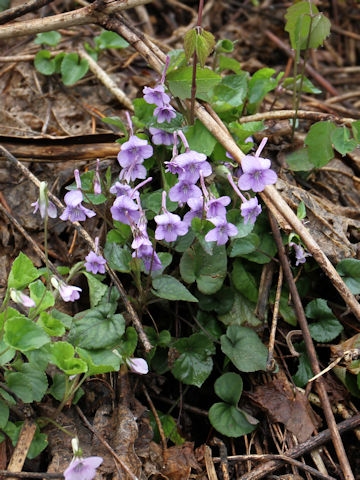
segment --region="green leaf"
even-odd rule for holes
[[[199,310],[196,317],[198,322],[203,328],[204,330],[210,334],[213,338],[218,339],[219,339],[223,332],[223,329],[217,319],[212,315],[206,312]]]
[[[104,30],[100,35],[94,38],[95,45],[100,49],[112,48],[119,49],[125,48],[129,46],[129,43],[116,33],[111,31]]]
[[[257,121],[255,122],[248,122],[241,124],[237,122],[231,122],[229,125],[230,131],[236,136],[237,140],[240,144],[244,144],[245,140],[250,136],[265,129],[265,125],[264,125],[263,121]]]
[[[186,133],[186,137],[188,141],[190,149],[206,155],[210,156],[214,148],[217,141],[216,139],[203,124],[197,118],[195,123],[187,129]]]
[[[47,378],[45,372],[38,370],[31,363],[26,363],[21,366],[18,372],[5,372],[6,386],[26,403],[30,403],[34,401],[40,402],[47,391],[48,385]]]
[[[329,121],[324,122],[318,122],[312,125],[305,139],[305,143],[308,147],[309,161],[318,168],[326,165],[330,160],[334,158],[334,153],[331,140],[332,133],[336,128],[334,124]]]
[[[65,85],[70,86],[75,84],[79,80],[84,77],[87,72],[89,68],[88,62],[84,59],[80,59],[77,53],[70,53],[65,55],[62,61],[61,66],[61,70],[62,80]]]
[[[161,276],[154,278],[152,282],[153,290],[152,288],[152,293],[158,297],[163,298],[169,300],[180,300],[192,302],[198,302],[197,298],[193,296],[185,286],[179,281],[175,278],[169,275],[161,275]]]
[[[234,303],[231,309],[228,313],[219,315],[218,318],[222,323],[228,326],[231,325],[239,325],[253,327],[258,327],[262,322],[258,319],[254,313],[256,306],[255,304],[251,302],[245,297],[239,293],[235,293],[234,299]]]
[[[218,41],[215,48],[217,54],[218,53],[231,53],[234,49],[234,42],[228,39],[223,39]]]
[[[0,354],[0,366],[2,366],[6,364],[12,360],[15,355],[16,351],[15,349],[7,347],[9,346],[5,343],[3,338],[1,338],[0,341],[0,352],[4,352]],[[0,315],[3,317],[4,313]]]
[[[10,6],[10,1],[12,0],[0,0],[0,12],[1,12],[9,8]]]
[[[212,295],[205,295],[201,293],[198,294],[199,304],[199,308],[205,311],[214,311],[219,314],[222,315],[230,311],[233,305],[234,301],[234,292],[232,288],[224,286],[219,290]]]
[[[181,354],[175,361],[172,370],[173,375],[179,380],[186,384],[200,387],[210,374],[212,370],[213,364],[211,356],[215,353],[215,347],[209,338],[202,334],[194,334],[189,337],[181,339],[174,343],[174,348]]]
[[[9,275],[8,282],[8,289],[13,288],[17,290],[21,290],[23,289],[39,277],[39,272],[33,265],[32,261],[24,254],[21,251],[19,255],[14,261]]]
[[[336,269],[338,273],[342,276],[345,283],[352,293],[356,295],[360,294],[360,260],[354,259],[344,259],[337,264]]]
[[[108,350],[88,350],[77,347],[76,351],[81,359],[86,363],[88,368],[87,375],[97,375],[119,370],[121,363],[121,359],[115,354]]]
[[[198,59],[201,67],[204,67],[206,60],[212,51],[215,45],[215,38],[212,33],[205,30],[201,28],[201,33],[196,35],[196,47],[195,47]]]
[[[315,86],[308,78],[304,77],[303,78],[302,82],[301,83],[302,76],[300,73],[296,78],[296,90],[299,91],[301,85],[301,92],[307,93],[318,94],[322,93],[322,91],[316,87]],[[283,87],[289,90],[293,90],[294,86],[294,77],[289,77],[285,78],[282,84]]]
[[[340,334],[343,329],[341,324],[334,315],[324,299],[319,298],[310,302],[306,307],[305,312],[307,316],[312,319],[318,320],[318,322],[310,324],[309,327],[310,332],[313,339],[320,342],[328,342],[336,338]]]
[[[248,101],[247,109],[250,114],[254,113],[266,95],[268,93],[276,88],[283,74],[279,74],[276,78],[272,78],[272,77],[276,71],[270,68],[262,68],[253,74],[249,82]]]
[[[35,56],[34,61],[34,65],[37,71],[44,75],[51,75],[55,72],[56,68],[56,64],[54,59],[51,54],[48,50],[40,50]]]
[[[30,314],[35,311],[39,313],[55,305],[55,299],[53,295],[50,291],[46,289],[45,285],[39,280],[29,284],[30,296],[35,303],[36,307],[30,309]]]
[[[192,74],[193,70],[192,66],[188,67],[181,67],[169,73],[166,78],[170,89],[173,96],[178,97],[181,99],[191,98]],[[217,74],[208,68],[199,68],[198,66],[196,73],[196,97],[206,101],[211,93],[212,88],[221,81],[221,77]]]
[[[152,192],[143,194],[141,198],[141,202],[144,209],[148,209],[157,214],[159,214],[161,210],[162,204],[162,189],[159,189]],[[167,210],[171,212],[175,211],[178,207],[177,202],[172,202],[167,196],[166,202],[166,206]]]
[[[65,331],[65,327],[61,321],[53,317],[49,314],[46,312],[41,312],[40,316],[37,323],[40,327],[41,326],[46,333],[51,336],[60,336],[64,335]]]
[[[131,234],[131,229],[129,225],[123,224],[117,221],[114,221],[114,225],[115,229],[109,231],[106,238],[106,241],[110,243],[118,243],[122,245],[124,245],[129,238]]]
[[[298,206],[297,209],[297,215],[298,219],[303,220],[306,216],[306,210],[305,203],[302,201],[301,201]]]
[[[53,309],[50,313],[52,317],[58,320],[68,329],[71,327],[72,322],[73,318],[71,316],[59,311],[55,309]]]
[[[248,72],[241,72],[240,74],[230,75],[225,76],[217,86],[215,87],[214,92],[217,98],[217,102],[219,101],[224,102],[234,107],[238,107],[244,104],[247,95],[248,81]]]
[[[267,349],[254,331],[249,328],[236,325],[233,325],[228,327],[226,334],[221,337],[221,348],[224,354],[227,355],[232,362],[240,371],[247,372],[253,372],[259,370],[266,370],[266,364],[268,353]]]
[[[51,344],[51,348],[52,362],[53,363],[62,370],[68,375],[73,375],[81,373],[87,372],[88,369],[87,364],[84,360],[74,357],[75,351],[74,347],[68,342],[58,341],[58,342]]]
[[[199,244],[195,244],[194,246],[187,249],[182,256],[180,263],[180,273],[183,280],[188,283],[192,283],[196,281],[199,291],[207,295],[217,292],[222,286],[227,273],[227,260],[226,251],[224,246],[215,246],[213,250],[213,255],[208,255]]]
[[[243,388],[243,382],[241,376],[237,374],[232,372],[228,372],[219,377],[215,382],[214,387],[215,392],[223,401],[232,405],[236,407],[237,406],[241,396]]]
[[[99,349],[115,347],[119,342],[125,330],[125,318],[120,314],[114,314],[113,306],[110,302],[98,306],[88,311],[83,318],[74,321],[70,331],[68,339],[73,345],[88,349]]]
[[[138,336],[136,331],[134,327],[129,326],[128,328],[127,326],[125,333],[119,342],[118,346],[118,350],[123,357],[129,357],[133,356],[137,345],[138,340]]]
[[[8,421],[9,415],[9,408],[7,404],[2,400],[0,398],[0,429],[3,429],[6,425]]]
[[[229,70],[235,72],[233,73],[238,73],[242,72],[241,63],[236,60],[232,58],[230,58],[224,55],[220,55],[219,58],[219,69],[221,72],[225,70]]]
[[[104,257],[108,262],[110,267],[117,271],[124,273],[130,273],[131,270],[130,263],[132,259],[131,254],[127,246],[121,247],[119,244],[106,242],[104,249]]]
[[[351,123],[352,132],[355,139],[359,144],[360,142],[360,120],[359,120]]]
[[[177,425],[174,419],[171,415],[163,413],[157,410],[158,416],[160,420],[164,433],[165,437],[170,439],[176,445],[182,445],[186,440],[179,434]],[[157,423],[154,416],[152,412],[150,412],[150,424],[152,429],[154,433],[154,441],[160,444],[161,439]]]
[[[7,345],[22,352],[37,349],[49,342],[50,338],[41,327],[16,311],[12,309],[8,309],[7,320],[4,327],[5,334],[4,336],[4,340]]]
[[[317,8],[313,2],[302,1],[294,4],[288,8],[285,17],[287,21],[286,24],[285,29],[289,34],[292,48],[297,49],[304,49],[308,46],[310,48],[316,48],[321,45],[325,39],[330,33],[330,23],[328,19],[318,12]],[[313,19],[311,23],[310,15],[313,15]],[[310,31],[310,23],[311,25],[311,34]],[[310,35],[310,39],[308,40],[309,35]]]
[[[196,40],[197,34],[195,29],[191,29],[185,34],[184,39],[184,49],[186,60],[189,61],[195,50],[196,44]]]
[[[235,407],[226,403],[220,402],[212,405],[209,411],[209,420],[213,427],[222,434],[228,437],[234,437],[236,438],[252,432],[255,428],[255,426],[249,423],[242,411]]]
[[[55,47],[57,45],[61,39],[61,35],[59,32],[55,31],[48,31],[50,32],[38,33],[35,38],[34,43],[37,44],[43,44]]]
[[[120,117],[116,116],[112,117],[105,117],[101,119],[103,122],[107,124],[117,126],[127,137],[127,129]]]
[[[38,426],[37,426],[34,437],[33,438],[30,447],[28,451],[27,456],[30,460],[35,458],[47,447],[48,443],[47,439],[47,435],[43,433],[40,433],[40,430]]]
[[[307,384],[308,380],[314,376],[309,359],[306,353],[304,342],[299,343],[301,344],[295,344],[294,346],[299,353],[301,353],[299,359],[299,363],[298,368],[296,373],[293,377],[293,380],[296,386],[303,387]]]
[[[295,151],[285,156],[287,162],[291,171],[308,171],[313,169],[314,165],[310,162],[309,157],[309,153],[308,148],[302,148]]]
[[[230,251],[229,257],[235,257],[254,252],[259,247],[260,243],[260,239],[258,235],[254,233],[251,233],[245,237],[237,238],[231,242]]]
[[[258,297],[258,287],[252,274],[251,275],[238,258],[234,263],[232,272],[231,277],[233,282],[236,289],[251,301],[256,302]]]
[[[169,331],[167,330],[162,330],[161,332],[157,333],[153,327],[145,327],[145,330],[147,335],[150,342],[153,346],[167,347],[170,345],[171,341],[171,335]]]
[[[50,352],[51,344],[49,343],[39,348],[41,349],[32,350],[25,353],[29,363],[35,366],[35,364],[37,369],[45,371],[50,363],[51,363],[51,354]]]
[[[90,301],[90,302],[91,309],[92,308],[96,307],[99,303],[101,299],[106,293],[108,289],[108,286],[103,284],[103,283],[96,278],[93,274],[87,272],[83,272],[86,277],[88,281]]]
[[[357,143],[355,139],[350,139],[350,131],[347,127],[343,126],[341,127],[337,127],[332,133],[331,139],[333,143],[335,149],[343,156],[353,151],[357,147]]]
[[[65,374],[61,373],[55,373],[52,379],[52,384],[48,391],[48,393],[52,395],[54,398],[60,402],[63,400],[65,394],[66,382],[66,378]]]

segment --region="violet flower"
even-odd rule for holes
[[[141,358],[131,358],[127,359],[126,358],[126,363],[132,372],[139,374],[147,374],[149,370],[148,365],[145,359]]]
[[[230,204],[231,200],[230,197],[226,196],[222,196],[222,197],[212,199],[207,202],[206,207],[207,213],[206,217],[210,220],[211,218],[218,217],[226,218],[226,209],[225,207]]]
[[[218,245],[224,245],[228,240],[228,238],[237,235],[238,231],[237,227],[231,223],[227,222],[226,218],[217,217],[209,219],[215,226],[215,228],[211,230],[206,234],[205,239],[207,242],[216,241]]]
[[[164,240],[168,242],[171,242],[176,240],[178,236],[182,236],[186,234],[188,230],[188,225],[182,222],[180,216],[175,214],[170,213],[166,208],[166,191],[162,191],[162,208],[163,214],[154,216],[155,222],[157,223],[157,227],[155,233],[155,238],[158,240]]]
[[[140,217],[137,223],[130,221],[130,226],[132,231],[133,237],[133,241],[131,245],[132,249],[137,249],[144,245],[153,246],[148,236],[147,229],[147,221],[145,213],[141,207],[140,200],[141,199],[137,198],[137,203],[139,207]]]
[[[135,195],[132,195],[133,191],[133,190],[130,185],[126,183],[117,182],[109,189],[110,193],[114,194],[118,197],[124,195],[135,198]],[[136,196],[140,196],[138,191]]]
[[[28,308],[34,307],[36,306],[35,302],[27,295],[18,290],[11,288],[10,291],[10,296],[11,298],[15,303],[23,305],[25,307],[30,307]]]
[[[103,461],[103,458],[94,456],[83,459],[84,458],[74,458],[68,467],[64,472],[65,480],[91,480],[95,477],[96,473],[96,469],[100,466]]]
[[[125,168],[124,167],[120,173],[119,178],[119,179],[123,179],[127,182],[134,181],[137,179],[145,179],[147,174],[147,172],[146,168],[142,165],[143,161],[143,159],[139,157],[138,157],[134,159],[134,161]]]
[[[152,245],[151,246],[147,245],[142,245],[132,253],[132,258],[138,258],[143,260],[146,272],[159,270],[163,267],[162,266],[161,262]]]
[[[95,251],[91,251],[85,258],[86,261],[84,265],[88,273],[89,272],[95,274],[99,273],[104,274],[105,272],[105,265],[107,262],[105,258],[101,255],[98,254],[98,247],[99,239],[97,236],[95,239]]]
[[[56,277],[52,277],[51,282],[55,289],[57,289],[60,295],[65,302],[74,301],[79,299],[80,297],[80,292],[83,290],[79,287],[68,285],[62,281],[57,279]]]
[[[164,145],[168,146],[173,145],[174,141],[174,138],[172,133],[167,132],[163,130],[152,127],[150,127],[149,130],[152,136],[152,143],[156,145]]]
[[[249,200],[245,201],[242,203],[240,208],[241,210],[241,214],[244,218],[244,224],[246,224],[250,221],[251,224],[254,224],[258,215],[261,213],[262,209],[261,205],[258,204],[258,200],[257,197],[254,197]]]
[[[41,218],[45,218],[45,214],[47,210],[48,217],[55,218],[57,217],[57,210],[55,205],[48,199],[47,190],[47,182],[41,182],[39,188],[39,199],[30,205],[34,207],[34,214],[39,210]]]
[[[270,185],[276,183],[277,179],[277,175],[274,171],[270,169],[271,161],[259,156],[267,141],[266,136],[262,141],[255,154],[255,156],[251,155],[246,155],[241,162],[242,169],[244,173],[240,177],[238,183],[239,188],[243,190],[252,190],[255,192],[259,192],[263,191],[266,185]]]
[[[153,147],[148,144],[147,140],[141,139],[134,135],[131,135],[128,141],[123,144],[117,158],[121,167],[126,168],[132,164],[140,159],[143,160],[151,157],[153,153]]]
[[[140,214],[138,205],[132,199],[125,195],[121,195],[115,199],[113,205],[110,209],[113,219],[121,222],[122,223],[130,225],[130,221],[136,222],[140,219]]]
[[[96,169],[93,183],[94,193],[94,194],[98,195],[101,194],[102,190],[101,189],[101,183],[99,171],[100,160],[98,158],[97,160]]]
[[[293,242],[291,242],[290,241],[289,246],[294,248],[295,252],[296,262],[296,266],[298,266],[300,264],[304,264],[306,261],[306,257],[312,256],[312,255],[304,250],[301,245],[299,245]]]
[[[83,199],[82,191],[78,190],[73,190],[64,195],[64,200],[66,207],[63,213],[59,218],[64,221],[69,220],[72,222],[80,221],[84,221],[87,217],[91,218],[97,214],[93,211],[84,207],[81,203]]]
[[[148,104],[154,104],[160,107],[170,102],[170,97],[165,92],[165,88],[163,84],[158,84],[153,88],[145,86],[143,89],[144,99]]]
[[[192,219],[196,217],[201,218],[203,218],[202,217],[204,213],[204,200],[201,196],[200,198],[190,198],[187,202],[190,208],[190,211],[185,214],[183,218],[183,223],[187,224],[186,225],[190,226],[191,224]]]
[[[162,106],[158,106],[154,111],[154,116],[157,117],[157,123],[161,124],[162,123],[166,121],[166,122],[170,123],[173,118],[176,118],[176,112],[174,108],[169,104],[165,104]]]
[[[169,197],[171,201],[178,202],[179,204],[183,204],[189,201],[189,199],[202,197],[202,193],[200,188],[193,184],[193,182],[188,179],[180,181],[169,190]]]

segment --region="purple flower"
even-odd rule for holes
[[[293,242],[291,242],[290,241],[289,246],[294,248],[295,252],[296,260],[296,266],[298,266],[300,264],[304,264],[306,261],[306,257],[313,256],[309,253],[304,251],[304,249],[299,245]]]
[[[214,217],[221,217],[226,218],[226,208],[225,208],[231,201],[230,197],[226,196],[216,198],[209,201],[206,206],[207,214],[207,219],[210,219]]]
[[[88,273],[89,272],[95,274],[99,273],[104,274],[105,272],[105,264],[107,263],[106,259],[102,256],[95,253],[95,252],[91,251],[85,258],[86,261],[84,265]]]
[[[126,183],[116,182],[110,189],[110,193],[114,194],[118,197],[119,196],[125,195],[131,198],[131,197],[135,198],[139,196],[139,192],[133,192],[133,190],[130,185]]]
[[[14,302],[22,305],[26,307],[35,307],[36,305],[34,301],[27,295],[13,288],[10,289],[10,294],[11,298]]]
[[[132,257],[142,259],[144,263],[145,269],[148,271],[152,271],[161,270],[162,266],[161,262],[153,247],[148,245],[141,245],[138,249],[133,252]]]
[[[189,199],[187,203],[190,206],[191,210],[184,215],[183,221],[186,225],[190,226],[192,219],[196,217],[201,218],[202,218],[204,211],[204,201],[202,197],[198,198],[193,198]]]
[[[169,197],[172,201],[180,203],[186,203],[189,199],[202,197],[202,193],[200,188],[192,183],[194,182],[187,180],[180,181],[174,186],[169,190]]]
[[[153,88],[145,86],[143,89],[144,99],[148,104],[154,104],[158,106],[158,107],[162,107],[164,104],[168,104],[170,101],[170,97],[165,92],[165,88],[163,84],[158,84],[160,85],[157,85]]]
[[[149,130],[152,136],[152,143],[156,145],[166,145],[168,146],[173,145],[174,141],[174,137],[172,133],[169,133],[163,130],[152,127],[150,127]]]
[[[141,139],[134,135],[131,135],[128,141],[123,144],[117,158],[121,167],[126,168],[132,165],[136,161],[143,160],[148,158],[152,156],[153,152],[153,147],[148,144],[147,140]]]
[[[153,246],[148,236],[147,231],[147,220],[144,212],[141,209],[140,217],[136,225],[134,222],[130,222],[130,226],[133,234],[133,241],[131,245],[132,249],[137,249],[143,245]]]
[[[176,112],[174,108],[169,104],[164,104],[163,106],[159,106],[154,110],[154,114],[157,118],[157,122],[160,124],[164,122],[165,121],[169,123],[172,119],[176,117]]]
[[[207,242],[216,241],[218,245],[223,245],[227,242],[229,237],[237,235],[238,231],[237,227],[230,223],[228,223],[226,219],[220,217],[216,217],[209,220],[215,225],[215,228],[211,230],[206,234],[205,239]]]
[[[241,214],[244,218],[244,223],[246,224],[250,221],[251,224],[254,224],[258,215],[261,213],[262,209],[261,205],[258,204],[258,200],[257,197],[254,197],[249,200],[245,201],[241,204]]]
[[[68,467],[64,472],[65,480],[92,480],[96,474],[96,470],[100,465],[103,461],[103,458],[95,456],[84,459],[80,458],[73,459]]]
[[[112,215],[113,219],[121,222],[122,223],[130,225],[130,220],[136,223],[140,217],[139,207],[132,199],[125,195],[121,195],[115,199],[113,205],[110,210]]]
[[[59,218],[64,221],[69,220],[73,222],[86,220],[86,216],[90,218],[97,214],[93,211],[84,207],[81,203],[83,199],[82,191],[78,190],[72,190],[65,195],[64,200],[66,207],[62,214]]]
[[[97,160],[96,169],[93,183],[94,193],[94,194],[98,195],[101,194],[101,183],[99,171],[100,160],[98,158]]]
[[[55,277],[51,277],[51,282],[55,289],[57,289],[60,294],[62,298],[65,302],[74,301],[80,298],[80,294],[78,293],[82,291],[81,287],[77,287],[65,284],[63,281],[59,280]]]
[[[139,374],[147,374],[149,369],[146,360],[142,358],[131,358],[133,359],[128,359],[127,358],[126,363],[132,372]]]
[[[139,157],[138,157],[134,159],[134,161],[130,165],[125,168],[124,167],[120,173],[119,178],[119,179],[123,179],[127,182],[134,181],[137,179],[145,179],[147,174],[147,172],[146,168],[142,165],[143,159]]]
[[[276,183],[277,179],[277,175],[274,171],[270,169],[271,160],[260,157],[260,154],[266,143],[267,139],[266,136],[262,141],[255,154],[255,156],[251,155],[246,155],[241,162],[242,169],[244,173],[239,177],[238,185],[241,190],[249,190],[251,189],[255,192],[260,192],[264,190],[265,186]]]
[[[182,236],[186,234],[188,230],[188,225],[181,221],[179,216],[167,211],[161,215],[155,216],[155,221],[158,225],[155,232],[155,238],[158,240],[164,240],[168,242],[171,242],[176,240],[178,236]]]
[[[200,170],[204,178],[212,174],[212,169],[210,165],[206,160],[206,155],[192,150],[186,152],[177,156],[172,162],[176,164],[179,168],[179,180],[183,180],[187,179],[192,181],[192,183],[196,183],[200,177]]]
[[[40,203],[39,200],[38,200],[30,205],[34,207],[34,214],[39,210],[41,218],[45,218],[45,211],[46,207],[45,204]],[[57,216],[57,209],[55,205],[49,200],[48,199],[47,215],[51,218],[56,218]]]

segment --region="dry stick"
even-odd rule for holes
[[[121,467],[132,480],[138,480],[138,478],[117,454],[105,439],[91,424],[87,419],[80,408],[76,404],[75,406],[77,411],[79,415],[85,424],[88,429],[95,435],[104,446],[111,454]]]
[[[30,478],[39,479],[63,479],[64,477],[63,473],[51,473],[43,472],[45,473],[25,472],[10,472],[7,470],[0,470],[0,476],[3,477],[13,477],[27,479],[32,479]]]
[[[119,1],[100,2],[96,1],[90,5],[77,10],[56,15],[49,17],[20,22],[0,27],[0,39],[12,38],[65,28],[71,27],[77,25],[83,25],[92,23],[96,23],[100,12],[95,9],[101,4],[101,15],[108,15],[148,3],[152,0],[123,0]]]
[[[267,186],[262,195],[263,200],[268,207],[273,205],[292,227],[295,232],[299,235],[309,251],[320,266],[324,271],[340,294],[355,316],[360,320],[360,306],[357,301],[331,263],[313,238],[310,233],[283,199],[274,186]],[[167,56],[159,51],[155,54],[153,50],[148,46],[152,44],[148,39],[146,44],[141,39],[139,35],[134,28],[131,28],[117,19],[110,19],[103,17],[99,23],[105,28],[115,31],[124,37],[146,60],[155,71],[161,74],[163,64]],[[240,164],[245,155],[239,148],[223,123],[215,120],[203,106],[196,102],[195,105],[195,112],[198,118],[220,143],[234,158]]]
[[[292,297],[297,318],[300,326],[312,369],[316,376],[320,372],[320,366],[318,361],[314,344],[312,340],[309,328],[301,301],[291,270],[289,263],[281,237],[279,228],[273,216],[269,212],[269,217],[274,239],[277,245],[279,257],[290,291]],[[353,480],[354,478],[337,426],[322,377],[316,380],[316,388],[321,401],[327,423],[331,432],[331,435],[335,450],[345,478],[347,480]]]
[[[258,113],[253,115],[245,116],[239,119],[240,124],[256,121],[267,120],[275,120],[293,118],[296,110],[277,110],[275,111],[270,111]],[[340,118],[333,114],[320,112],[302,110],[298,110],[297,115],[299,119],[306,119],[311,120],[316,122],[319,121],[333,120],[337,121],[341,123],[349,123],[355,120],[351,118]]]
[[[83,48],[80,48],[79,55],[88,62],[90,69],[95,75],[116,98],[119,102],[132,112],[135,110],[131,101],[127,96],[116,84],[110,77],[97,63],[91,56],[87,54]]]
[[[163,427],[160,418],[156,409],[146,388],[143,384],[142,388],[151,410],[157,425],[159,432],[161,440],[163,451],[164,452],[166,452],[167,448],[167,444],[165,435]]]
[[[268,349],[268,355],[267,362],[266,366],[268,371],[274,371],[276,366],[273,357],[274,348],[278,317],[280,302],[283,280],[283,270],[280,264],[280,266],[276,294],[273,312],[273,315],[271,328]]]
[[[152,346],[143,328],[139,318],[134,308],[128,298],[125,290],[121,282],[112,268],[106,265],[106,269],[111,279],[117,288],[121,296],[123,302],[139,335],[139,337],[143,345],[146,352],[151,351]],[[10,162],[39,188],[40,186],[40,181],[18,160],[9,152],[4,147],[0,145],[0,150]],[[79,222],[73,222],[72,225],[78,232],[92,250],[96,249],[94,241],[86,230],[81,225]],[[62,203],[56,196],[49,192],[48,195],[55,205],[61,209],[65,208]]]
[[[25,14],[38,9],[52,2],[54,0],[31,0],[28,2],[23,4],[6,10],[0,13],[0,24],[4,24],[8,22]]]

